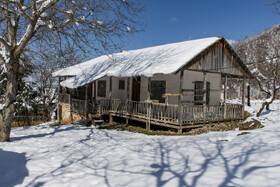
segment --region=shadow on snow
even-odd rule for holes
[[[24,179],[29,173],[27,167],[26,168],[27,160],[25,156],[25,153],[19,153],[7,151],[0,149],[0,186],[11,187],[22,183]]]
[[[63,181],[67,180],[63,175],[67,173],[77,172],[77,168],[84,174],[81,176],[91,176],[87,180],[91,179],[94,180],[97,178],[102,179],[107,186],[126,186],[137,180],[137,176],[153,178],[156,186],[163,186],[175,182],[179,186],[195,186],[203,184],[206,185],[208,180],[215,176],[214,186],[245,186],[244,179],[249,176],[254,175],[256,171],[268,168],[280,167],[280,163],[264,162],[256,159],[258,154],[268,155],[279,148],[280,144],[275,145],[264,142],[261,137],[254,137],[253,140],[241,143],[204,139],[196,141],[187,141],[191,138],[176,138],[164,139],[164,137],[151,137],[138,141],[133,141],[133,137],[119,137],[109,131],[91,128],[88,134],[84,139],[78,140],[75,144],[83,145],[76,150],[72,147],[63,147],[63,149],[73,149],[61,162],[59,167],[55,168],[51,171],[39,175],[29,182],[28,186],[40,186],[49,177],[54,178],[63,177]],[[69,183],[76,178],[72,176],[67,179]],[[121,177],[127,179],[117,181],[115,177]],[[133,161],[132,155],[138,159]],[[86,152],[78,150],[89,150]],[[79,175],[76,179],[81,179]],[[46,135],[42,134],[38,137]],[[65,130],[72,130],[66,128]]]

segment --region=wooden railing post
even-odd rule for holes
[[[85,88],[85,113],[87,116],[88,112],[88,85],[86,85]]]
[[[152,102],[151,101],[147,101],[147,113],[146,126],[146,130],[149,131],[150,131],[151,119],[152,104]]]

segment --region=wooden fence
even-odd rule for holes
[[[28,116],[28,118],[25,116],[14,116],[13,118],[13,122],[12,126],[17,127],[22,126],[35,125],[39,124],[43,122],[46,122],[46,118],[43,116]]]

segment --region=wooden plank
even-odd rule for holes
[[[181,96],[181,94],[177,94],[165,93],[167,94],[163,94],[164,99],[165,98],[169,96],[175,96],[173,97],[177,96],[175,97],[180,96]]]

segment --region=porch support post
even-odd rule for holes
[[[180,72],[180,80],[179,89],[178,104],[178,120],[180,127],[178,130],[178,133],[181,134],[182,134],[182,126],[183,120],[182,116],[183,118],[183,112],[182,103],[181,99],[182,100],[181,96],[182,97],[183,90],[182,92],[183,84],[184,71],[182,69]]]
[[[96,95],[97,91],[96,93],[97,89],[97,81],[95,80],[93,84],[93,88],[94,94],[93,92],[94,101],[93,99],[94,103],[93,102],[94,106],[96,104],[97,94]]]
[[[69,97],[70,113],[70,118],[71,122],[73,122],[73,118],[72,107],[72,93],[71,95],[72,91],[73,90],[70,90]]]
[[[129,100],[130,94],[129,95],[130,91],[130,77],[127,77],[127,89],[126,93],[127,91],[127,95],[126,99]]]
[[[149,99],[149,101],[147,101],[147,113],[146,126],[146,130],[149,131],[150,131],[151,121],[151,117],[152,107],[152,103]]]
[[[147,113],[146,126],[146,130],[149,131],[150,131],[151,121],[151,120],[152,104],[150,96],[151,92],[151,77],[148,77],[148,84],[147,88],[148,86],[147,95]]]
[[[223,100],[224,106],[224,118],[228,117],[227,116],[227,106],[226,102],[227,98],[227,75],[225,75],[224,90],[224,102]]]
[[[109,101],[110,107],[109,111],[112,111],[113,107],[112,98],[112,76],[110,76],[109,79]],[[112,124],[113,122],[113,118],[110,112],[109,113],[109,123]]]
[[[58,94],[60,94],[61,90],[61,83],[60,85],[61,81],[61,77],[59,77],[58,80]]]
[[[130,95],[130,77],[127,77],[127,82],[126,80],[127,84],[126,90],[127,94],[126,92],[127,95],[126,96],[126,104],[127,112],[130,113],[129,103]],[[126,121],[128,125],[128,117],[126,120]]]
[[[244,114],[245,104],[245,87],[246,81],[245,77],[243,77],[242,86],[242,106],[243,104],[242,111],[242,118],[244,118]]]
[[[151,77],[148,77],[148,88],[147,92],[148,90],[147,95],[147,99],[148,101],[151,100]]]
[[[88,119],[88,85],[86,85],[85,88],[85,111],[86,119]]]
[[[58,101],[57,110],[57,119],[59,124],[61,124],[61,114],[60,107],[61,103],[60,105],[60,100]],[[59,96],[61,92],[61,84],[60,86],[61,81],[61,77],[59,77],[58,80],[58,98],[62,98]]]
[[[109,98],[111,101],[112,97],[112,76],[110,76],[109,79]]]
[[[203,105],[204,115],[206,112],[206,108],[207,102],[206,104],[207,96],[207,81],[206,83],[207,75],[205,71],[203,74]]]

